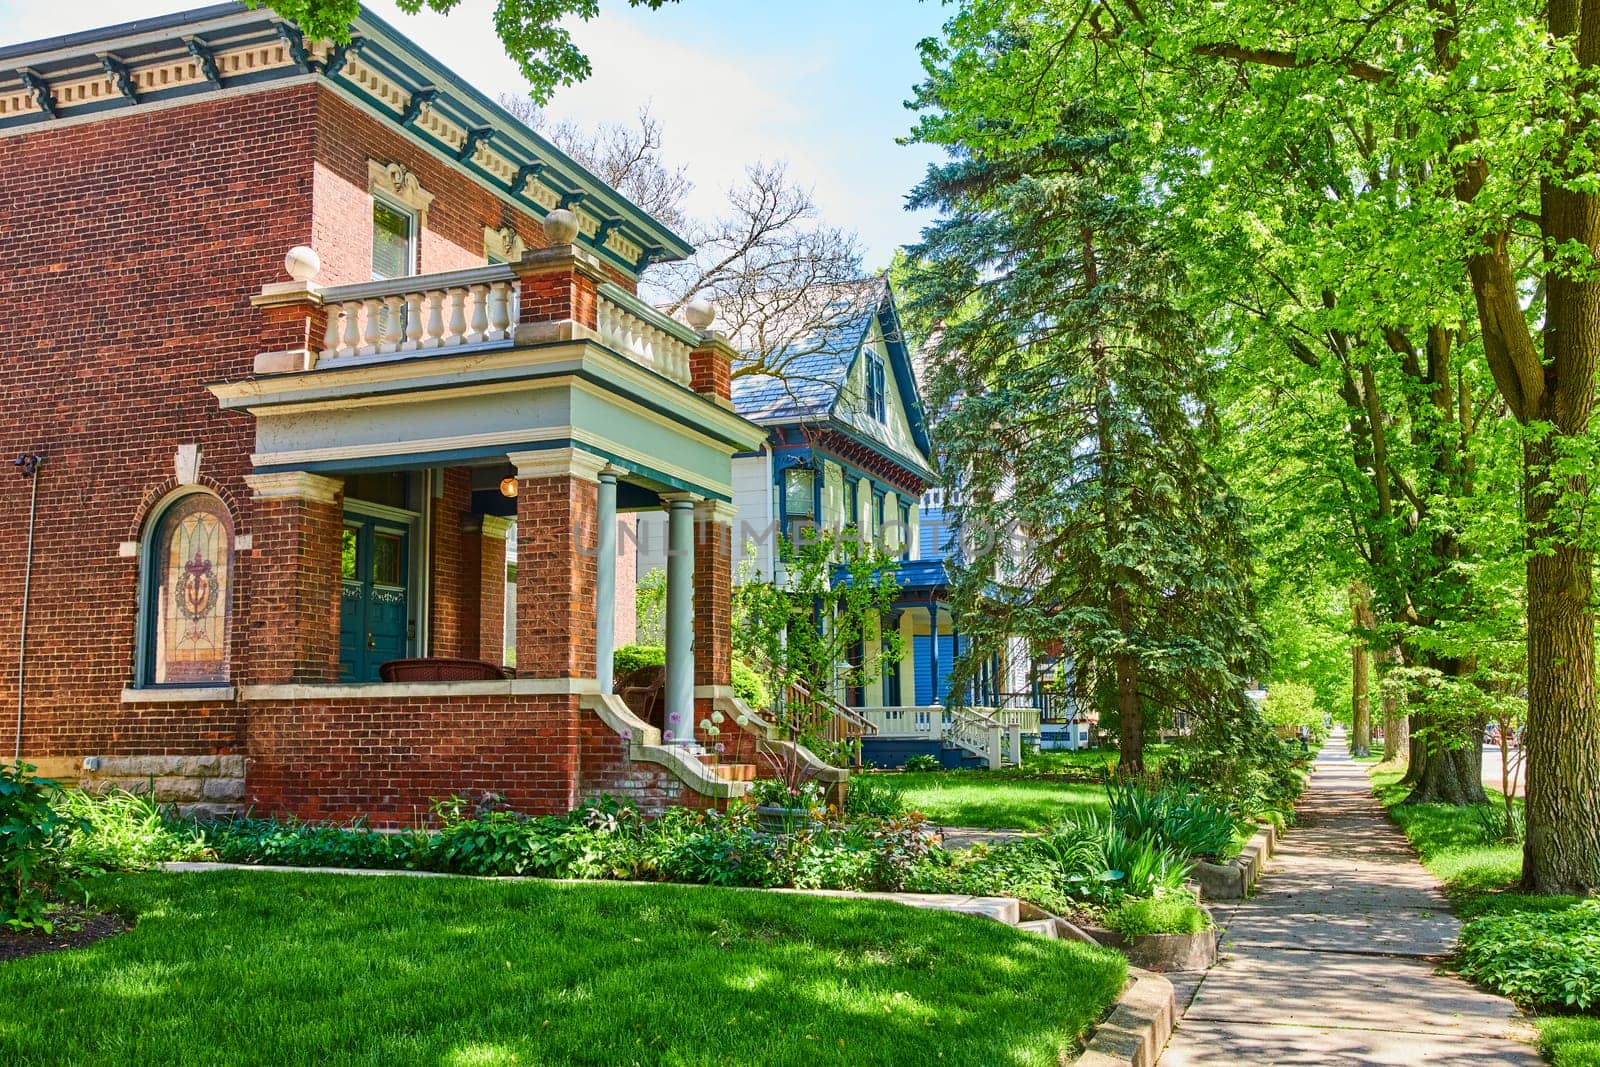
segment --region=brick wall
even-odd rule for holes
[[[121,705],[119,692],[132,680],[139,563],[118,548],[141,534],[143,518],[174,486],[174,452],[180,442],[200,445],[202,482],[229,502],[237,535],[254,535],[257,519],[242,481],[253,439],[249,415],[221,412],[201,382],[249,375],[264,322],[247,300],[264,283],[281,279],[283,252],[306,239],[311,227],[312,166],[307,148],[314,126],[317,90],[302,86],[0,137],[0,252],[7,269],[4,385],[0,389],[0,451],[43,451],[30,619],[25,754],[45,756],[124,752],[201,754],[235,749],[243,716],[234,706]],[[27,485],[13,474],[0,487],[0,702],[13,707],[28,510]],[[235,664],[245,651],[253,560],[237,560]]]
[[[484,227],[512,226],[530,249],[546,244],[541,221],[503,201],[480,184],[392,129],[379,124],[345,101],[325,91],[316,115],[315,170],[316,217],[312,239],[323,265],[317,282],[330,286],[371,280],[371,197],[369,187],[369,160],[401,163],[415,175],[424,190],[434,195],[419,243],[420,273],[433,273],[485,265]]]
[[[486,792],[501,794],[515,809],[538,814],[568,811],[578,800],[578,709],[576,696],[505,695],[468,698],[425,697],[251,702],[248,730],[247,803],[261,812],[292,812],[305,817],[345,819],[364,814],[378,825],[411,825],[426,816],[431,800],[457,795],[476,798]]]
[[[523,677],[569,678],[594,676],[596,562],[592,548],[597,538],[598,484],[584,479],[564,475],[518,481],[517,674]]]
[[[480,560],[467,558],[462,526],[463,517],[470,511],[471,499],[470,472],[465,468],[447,468],[442,472],[443,486],[427,503],[432,512],[432,545],[430,582],[432,591],[430,631],[431,654],[438,656],[476,658],[479,628],[479,604],[476,569]]]

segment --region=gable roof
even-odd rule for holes
[[[784,369],[783,376],[756,374],[736,376],[732,383],[732,397],[737,414],[765,426],[832,420],[841,424],[839,409],[851,372],[876,321],[884,338],[888,359],[914,440],[924,458],[931,458],[932,448],[916,376],[888,278],[882,275],[854,282],[817,287],[796,303],[796,314],[810,312],[810,319],[827,318],[828,324],[799,339],[767,361]],[[747,350],[755,347],[737,336],[731,339],[735,347]]]

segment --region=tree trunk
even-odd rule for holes
[[[1381,696],[1384,739],[1384,761],[1391,762],[1409,759],[1410,735],[1410,721],[1397,694],[1390,690],[1383,690]],[[1380,654],[1380,660],[1386,664],[1398,663],[1399,659],[1397,652],[1391,648]]]
[[[1550,550],[1531,553],[1527,562],[1529,679],[1523,889],[1535,893],[1584,895],[1600,887],[1600,709],[1595,686],[1595,625],[1591,605],[1593,560],[1590,552],[1569,543],[1551,530],[1550,444],[1548,439],[1527,444],[1528,489],[1525,496],[1529,530],[1536,543],[1547,536],[1558,542]]]
[[[1366,602],[1366,593],[1359,583],[1352,583],[1350,591],[1352,618],[1357,635],[1352,647],[1352,712],[1351,755],[1358,758],[1370,755],[1371,739],[1371,711],[1369,687],[1370,669],[1370,650],[1365,634],[1370,628],[1371,613]]]
[[[1416,784],[1404,802],[1409,803],[1436,803],[1464,806],[1489,803],[1482,784],[1482,754],[1481,739],[1485,723],[1479,721],[1471,725],[1473,743],[1448,746],[1437,740],[1425,742],[1428,751]]]
[[[1371,735],[1369,684],[1369,652],[1364,642],[1359,640],[1352,646],[1352,721],[1351,754],[1357,758],[1370,755]]]
[[[1144,721],[1138,689],[1138,663],[1132,655],[1120,655],[1115,657],[1118,693],[1119,733],[1119,752],[1118,773],[1124,775],[1138,775],[1144,772],[1143,750],[1144,738]]]

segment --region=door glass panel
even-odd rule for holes
[[[341,557],[341,579],[353,581],[358,579],[358,557],[359,528],[347,526],[342,530]]]
[[[409,276],[413,273],[412,256],[414,218],[409,214],[380,200],[374,199],[373,216],[372,268],[374,280],[384,280]]]
[[[396,585],[401,584],[402,565],[402,550],[401,537],[397,534],[375,531],[372,540],[372,580],[375,584]]]

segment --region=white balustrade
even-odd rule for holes
[[[322,294],[327,317],[321,359],[363,357],[511,341],[519,315],[520,292],[516,277],[508,267],[498,265],[442,274],[428,275],[326,289]]]
[[[604,283],[598,287],[597,329],[601,342],[611,349],[672,380],[685,385],[690,381],[689,359],[698,338],[693,329],[663,314],[614,283]]]

